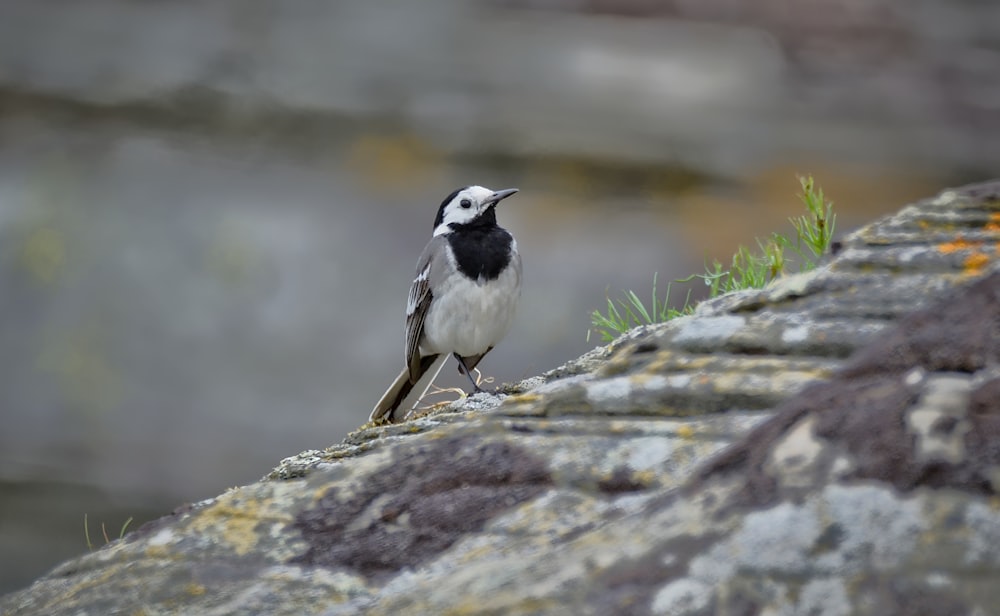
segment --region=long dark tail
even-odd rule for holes
[[[419,372],[414,383],[410,381],[409,370],[405,367],[385,392],[373,409],[369,418],[369,422],[394,423],[399,419],[405,418],[405,415],[422,397],[442,366],[448,355],[429,355],[420,358]],[[420,394],[410,402],[408,407],[404,405],[415,389]],[[404,408],[405,414],[399,418],[395,417],[400,406]]]

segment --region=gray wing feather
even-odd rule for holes
[[[417,262],[417,276],[410,287],[406,311],[404,360],[409,370],[410,381],[415,383],[421,374],[419,347],[427,312],[433,299],[432,289],[444,274],[448,265],[446,253],[447,239],[442,236],[436,236],[427,245]]]
[[[514,268],[517,291],[518,295],[520,295],[522,276],[522,262],[519,254],[516,250],[512,252],[510,266]],[[516,248],[516,241],[514,245]]]
[[[426,314],[432,299],[427,278],[425,273],[420,273],[411,285],[405,327],[405,361],[408,368],[410,381],[414,383],[419,377],[419,367],[420,363],[419,344],[423,329],[423,325]]]

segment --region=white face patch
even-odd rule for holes
[[[494,194],[493,190],[480,186],[471,186],[458,192],[452,200],[444,207],[442,220],[435,229],[433,235],[437,236],[451,231],[449,225],[455,223],[463,224],[472,221],[488,207],[487,201]]]

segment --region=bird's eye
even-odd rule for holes
[[[472,204],[470,200],[468,199],[464,199],[460,201],[460,206],[465,209],[466,209],[470,208]]]

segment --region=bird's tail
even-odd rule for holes
[[[397,419],[396,414],[398,409],[404,409],[404,413],[399,419],[403,419],[426,393],[442,368],[448,355],[442,354],[421,357],[419,369],[420,373],[417,377],[416,382],[410,382],[409,370],[405,367],[392,383],[372,410],[369,418],[369,422],[381,422],[394,423]],[[417,391],[420,395],[411,395]]]

